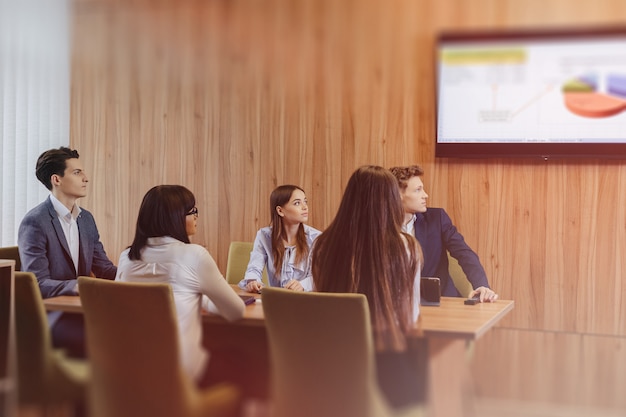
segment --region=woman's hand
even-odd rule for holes
[[[472,298],[479,295],[480,302],[493,302],[498,299],[498,295],[494,291],[487,287],[481,286],[474,290],[470,293],[468,298]]]
[[[297,280],[291,279],[288,283],[284,285],[284,288],[295,291],[304,291],[304,289],[300,282]]]
[[[263,284],[259,281],[253,280],[246,282],[246,291],[253,293],[260,293],[262,288],[263,288]]]

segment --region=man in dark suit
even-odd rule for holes
[[[49,150],[41,154],[36,165],[36,176],[52,192],[46,200],[28,212],[21,222],[18,233],[18,244],[22,270],[32,272],[36,275],[43,298],[64,295],[78,295],[77,277],[83,275],[93,275],[99,278],[114,279],[117,269],[106,255],[92,214],[78,206],[77,200],[86,195],[88,179],[80,163],[78,152],[65,147]],[[65,348],[71,356],[84,357],[84,326],[81,314],[50,312],[48,316],[54,346]]]
[[[424,258],[424,263],[421,276],[426,277],[439,277],[441,282],[441,290],[442,296],[461,296],[450,276],[449,271],[448,253],[457,260],[471,283],[474,290],[470,293],[469,297],[479,296],[481,301],[494,301],[499,297],[489,286],[485,272],[476,253],[468,246],[444,209],[440,208],[427,208],[427,197],[421,177],[425,173],[421,167],[413,165],[405,167],[395,167],[390,169],[398,181],[400,192],[405,213],[405,223],[402,230],[415,236],[421,245]]]

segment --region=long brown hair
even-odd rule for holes
[[[273,190],[270,196],[270,205],[272,236],[272,251],[274,262],[274,268],[276,272],[276,276],[280,278],[285,249],[283,241],[288,239],[285,231],[283,218],[278,213],[276,209],[279,206],[283,206],[289,202],[294,191],[299,190],[304,193],[303,189],[295,185],[286,184],[288,185],[282,185]],[[300,223],[296,236],[296,256],[295,263],[299,264],[308,257],[309,249],[307,242],[303,224]]]
[[[378,166],[362,166],[354,172],[348,182],[336,216],[327,229],[316,239],[312,257],[312,273],[316,290],[324,292],[356,292],[366,294],[369,305],[377,350],[404,350],[406,346],[406,335],[412,326],[413,290],[415,277],[421,261],[419,245],[413,237],[400,231],[404,215],[396,178],[387,170]]]

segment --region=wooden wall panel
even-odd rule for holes
[[[425,182],[433,204],[446,207],[472,247],[479,253],[493,285],[504,297],[520,300],[510,322],[521,327],[626,334],[626,317],[619,301],[625,292],[620,279],[626,268],[618,258],[624,245],[624,205],[615,204],[624,175],[622,164],[596,161],[435,160],[433,144],[435,111],[433,45],[437,31],[441,29],[613,23],[626,13],[622,1],[608,1],[574,8],[566,1],[397,1],[392,8],[382,1],[262,1],[147,2],[75,1],[71,143],[81,151],[93,183],[85,204],[97,214],[106,246],[113,259],[131,240],[136,212],[144,192],[158,183],[182,183],[196,193],[201,214],[199,232],[193,240],[207,246],[223,269],[230,240],[252,240],[256,229],[268,223],[268,194],[277,184],[293,182],[304,186],[312,206],[311,224],[322,229],[332,220],[347,178],[357,166],[369,163],[391,166],[418,162],[426,168]]]
[[[86,202],[106,201],[119,206],[104,211],[105,219],[131,224],[142,194],[153,185],[166,182],[182,182],[198,194],[200,210],[205,211],[196,241],[207,246],[223,266],[228,241],[253,238],[255,230],[268,222],[267,201],[270,190],[280,183],[295,182],[308,189],[312,208],[311,224],[323,229],[335,212],[344,183],[356,166],[367,163],[386,164],[386,160],[413,161],[415,103],[419,95],[410,63],[417,51],[403,31],[389,31],[390,27],[413,29],[403,23],[407,14],[374,1],[363,4],[324,2],[170,2],[76,2],[72,141],[85,157],[94,159],[94,178],[100,179],[110,166],[128,179],[112,186],[94,187]],[[115,255],[131,240],[131,227],[112,232],[105,241]],[[94,112],[96,121],[83,120],[84,112]],[[85,136],[91,136],[98,145],[82,144]]]
[[[81,203],[95,214],[106,249],[113,260],[132,240],[135,218],[143,194],[155,184],[180,183],[194,191],[200,211],[198,234],[192,240],[207,247],[224,272],[229,241],[253,239],[258,228],[268,223],[268,196],[274,187],[283,183],[297,183],[306,189],[311,208],[310,224],[323,230],[332,220],[348,177],[361,164],[399,165],[419,163],[427,170],[424,179],[431,205],[445,207],[464,236],[480,256],[492,285],[502,297],[516,299],[516,308],[502,325],[514,329],[626,338],[626,263],[621,258],[626,249],[626,170],[624,163],[598,160],[545,161],[498,159],[486,160],[440,159],[434,158],[435,112],[434,41],[439,30],[613,24],[626,24],[626,1],[572,2],[568,0],[343,0],[267,0],[155,1],[75,0],[72,63],[71,142],[80,152],[91,181],[89,196]]]
[[[626,345],[624,338],[561,332],[542,332],[503,328],[499,328],[490,332],[477,342],[473,364],[473,390],[476,396],[504,399],[514,398],[520,401],[539,403],[551,403],[576,404],[582,407],[626,410],[626,398],[623,394],[626,387],[626,356],[624,352]],[[493,364],[507,364],[504,366],[493,366]],[[596,358],[603,358],[599,362]]]

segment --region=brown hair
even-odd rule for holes
[[[364,166],[357,169],[349,179],[337,213],[330,225],[316,240],[313,250],[312,263],[312,272],[316,290],[324,292],[356,292],[366,294],[369,304],[377,350],[404,350],[406,346],[406,335],[412,326],[413,292],[415,277],[421,262],[421,253],[417,241],[411,236],[402,232],[401,227],[404,214],[398,187],[394,176],[385,168],[377,166]]]
[[[69,159],[79,158],[79,155],[77,151],[66,147],[59,147],[61,148],[47,150],[40,155],[36,163],[36,176],[41,183],[49,190],[52,190],[51,176],[55,174],[63,177],[67,166],[66,161]]]
[[[195,207],[195,197],[191,191],[181,185],[160,185],[154,187],[147,192],[142,201],[138,215],[135,236],[129,252],[129,260],[141,260],[141,251],[147,244],[147,238],[152,237],[170,236],[184,243],[190,243],[186,228],[186,215]]]
[[[399,188],[403,191],[407,188],[408,182],[411,178],[417,176],[421,176],[424,174],[424,170],[420,166],[416,165],[401,167],[396,167],[390,168],[391,173],[394,175],[397,181]]]
[[[285,249],[283,241],[287,239],[283,219],[278,213],[276,209],[279,206],[283,206],[289,202],[293,193],[296,189],[305,193],[303,189],[295,185],[286,184],[288,185],[282,185],[273,190],[270,196],[270,205],[272,236],[271,235],[272,245],[272,253],[274,261],[274,268],[276,272],[276,276],[280,278]],[[295,263],[299,264],[308,257],[309,251],[303,224],[300,224],[296,236],[296,256]]]

